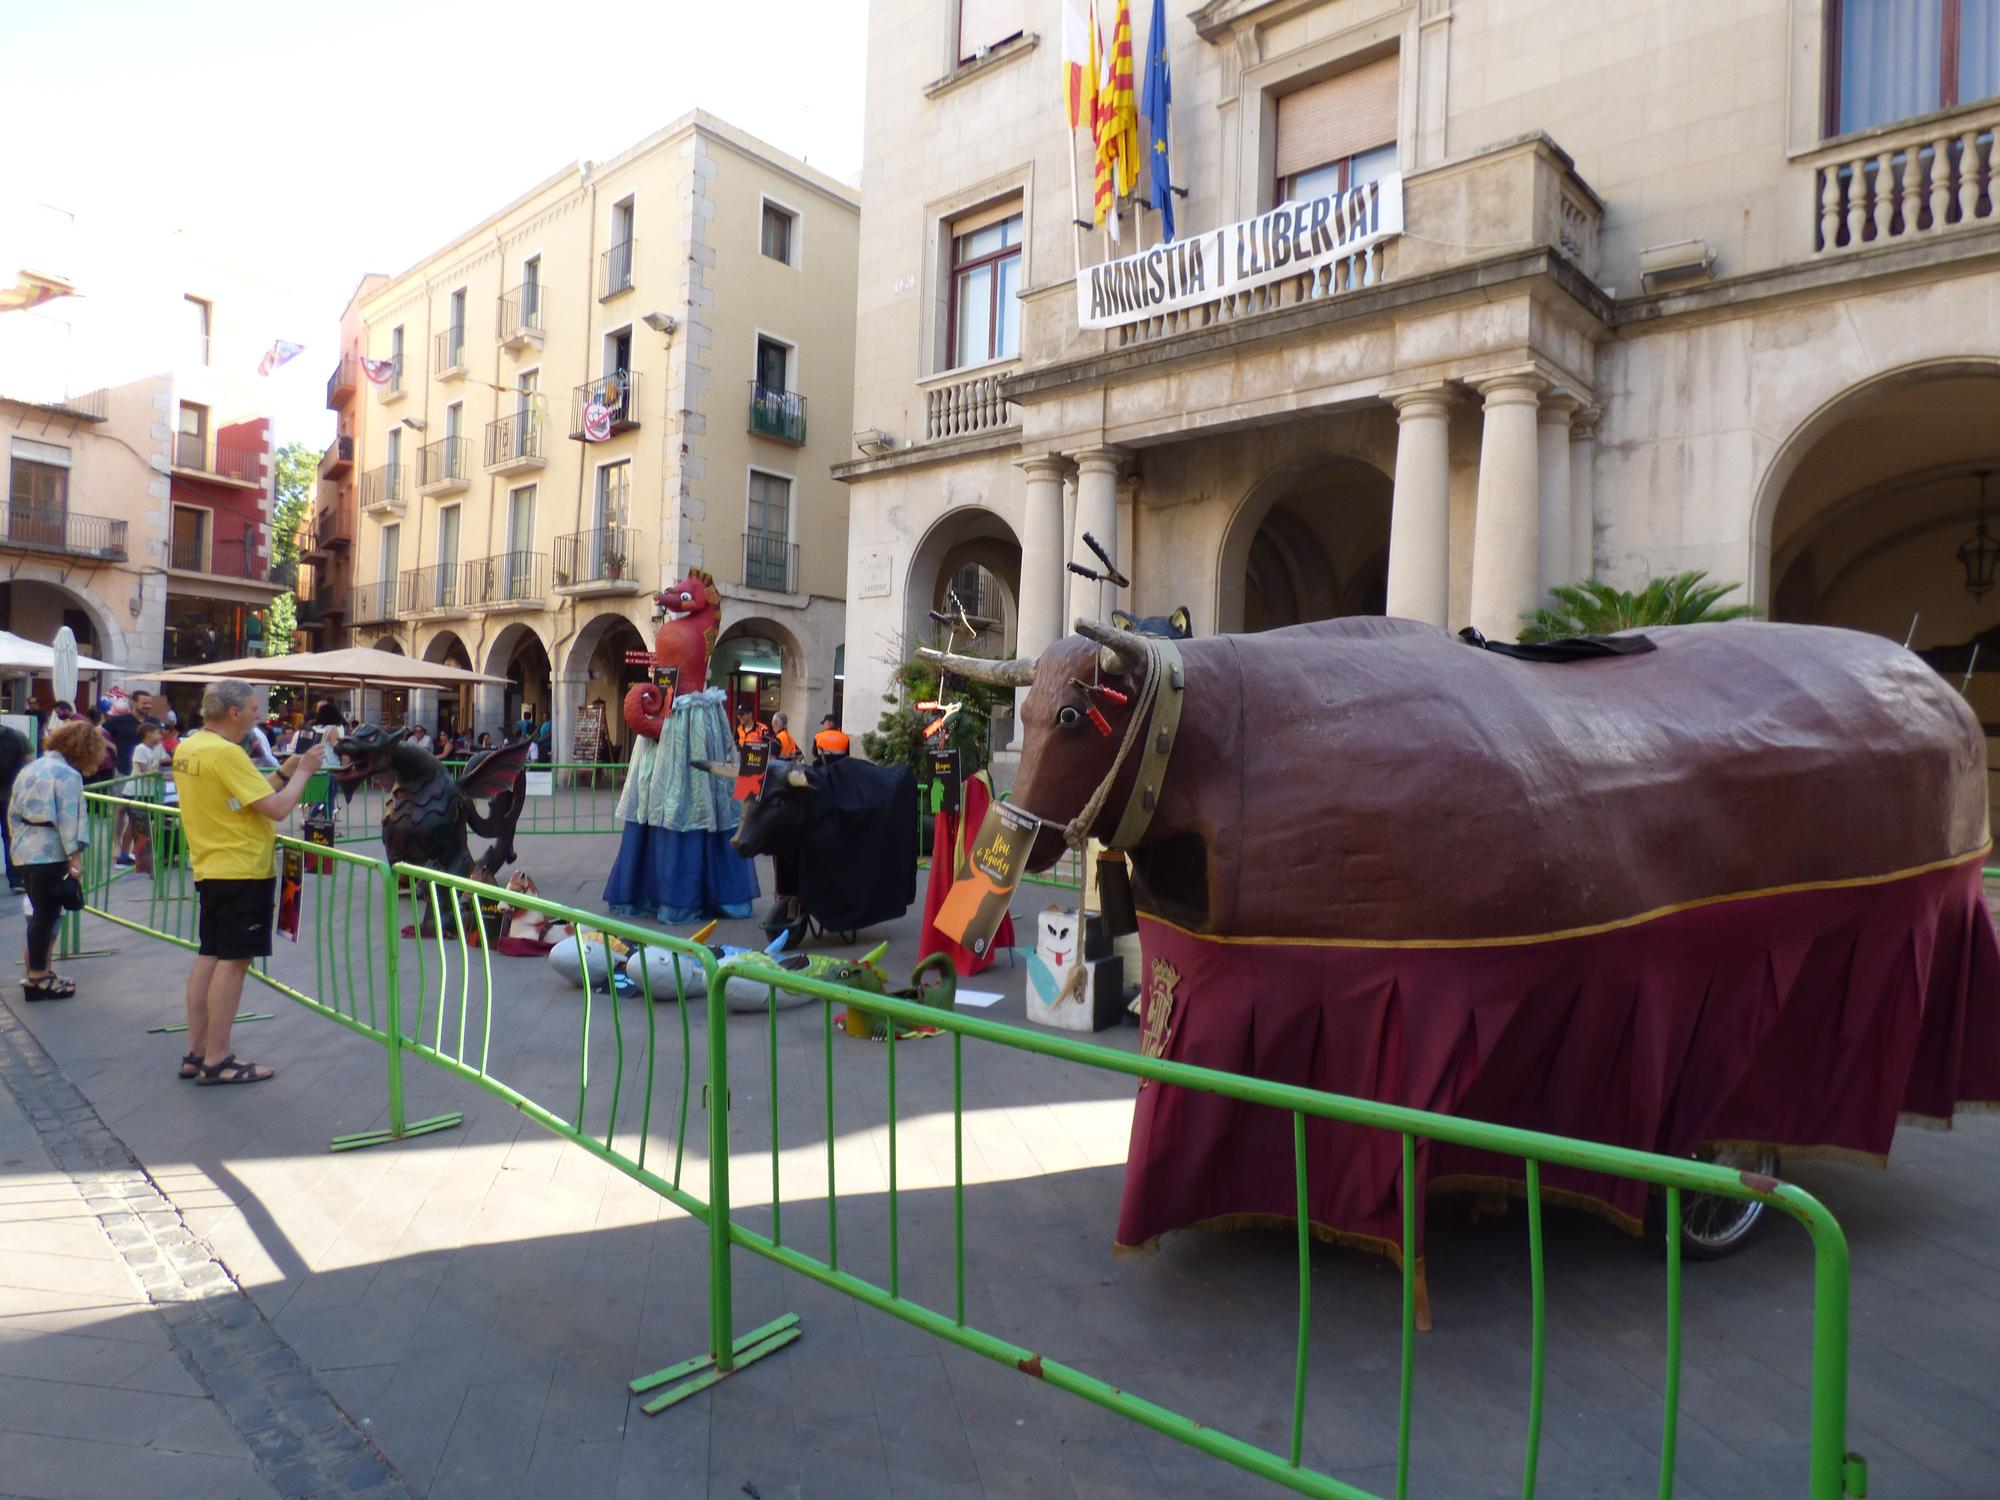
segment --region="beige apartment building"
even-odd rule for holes
[[[552,722],[557,755],[566,754],[580,709],[603,705],[613,753],[629,749],[618,706],[628,685],[644,679],[657,590],[698,568],[713,574],[722,597],[722,632],[710,681],[804,725],[837,703],[844,641],[847,493],[828,472],[850,449],[858,197],[853,189],[698,111],[606,162],[568,166],[401,275],[361,287],[327,396],[342,425],[325,461],[312,552],[316,573],[348,582],[337,625],[353,640],[509,678],[509,687],[379,706],[391,721],[406,711],[434,728],[498,732],[524,715]]]
[[[989,649],[1034,652],[1099,603],[1097,588],[1064,571],[1087,530],[1111,547],[1133,586],[1104,599],[1146,616],[1188,605],[1199,634],[1382,611],[1508,638],[1548,587],[1594,574],[1623,583],[1703,567],[1773,616],[1905,635],[1954,673],[1982,638],[1981,668],[2000,670],[1986,471],[2000,469],[1999,33],[1988,5],[1907,6],[1880,0],[1601,0],[1220,0],[1167,7],[1171,157],[1180,237],[1164,251],[1156,212],[1127,213],[1123,244],[1075,226],[1071,151],[1087,195],[1091,168],[1061,109],[1061,0],[872,0],[854,419],[865,445],[836,471],[850,488],[849,691],[871,704],[952,588],[980,616]],[[1150,6],[1133,4],[1135,76],[1144,76]],[[1983,670],[1969,690],[2000,721],[2000,696]]]
[[[54,274],[76,292],[0,316],[0,416],[6,442],[5,507],[0,513],[0,627],[42,643],[68,624],[84,653],[116,664],[123,678],[141,680],[162,668],[238,656],[262,640],[264,611],[287,583],[273,574],[270,551],[272,480],[270,425],[257,366],[279,332],[283,294],[231,268],[185,236],[75,215],[39,204],[0,204],[0,276],[11,285],[18,269]],[[195,690],[180,689],[173,702],[191,710]],[[29,687],[42,700],[50,696],[45,680]],[[23,683],[7,686],[20,709]]]

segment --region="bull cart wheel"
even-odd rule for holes
[[[1680,1243],[1683,1256],[1689,1260],[1714,1261],[1734,1255],[1748,1244],[1766,1218],[1766,1205],[1759,1201],[1699,1193],[1683,1193],[1681,1203]],[[1693,1154],[1698,1159],[1745,1172],[1775,1177],[1779,1169],[1779,1154],[1768,1149],[1704,1150]],[[1646,1215],[1646,1233],[1652,1243],[1662,1243],[1665,1231],[1665,1193],[1651,1198]]]

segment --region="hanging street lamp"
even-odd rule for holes
[[[1975,472],[1979,483],[1979,500],[1975,535],[1959,546],[1957,557],[1965,572],[1967,590],[1977,599],[1982,599],[1994,587],[1996,566],[2000,566],[2000,543],[1989,534],[1986,515],[1986,492],[1987,482],[1993,471],[1989,469]]]

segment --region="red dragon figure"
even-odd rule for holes
[[[674,670],[674,693],[698,692],[705,688],[707,664],[719,632],[720,596],[711,575],[697,568],[681,582],[653,596],[655,604],[673,616],[661,624],[654,637],[653,654],[656,670]],[[657,740],[672,709],[671,695],[655,681],[630,688],[623,704],[625,723],[637,734]]]

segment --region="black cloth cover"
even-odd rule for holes
[[[1532,662],[1558,663],[1646,653],[1656,650],[1655,644],[1645,635],[1585,635],[1541,643],[1512,643],[1489,640],[1476,628],[1467,626],[1459,632],[1460,640],[1499,655]]]
[[[917,849],[917,786],[910,766],[883,766],[852,758],[830,759],[813,772],[820,785],[811,793],[805,831],[798,858],[798,891],[804,911],[828,931],[857,931],[902,915],[915,900]]]

